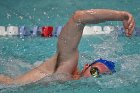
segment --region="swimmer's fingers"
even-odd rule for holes
[[[134,20],[133,16],[129,13],[127,13],[128,17],[128,24],[129,24]]]
[[[126,12],[125,18],[123,22],[123,23],[125,30],[126,36],[129,36],[129,38],[132,34],[134,30],[135,26],[135,22],[133,17],[130,13]]]
[[[128,31],[129,26],[127,20],[125,20],[124,19],[123,24],[125,31],[126,36],[130,35],[128,34],[129,30]]]
[[[129,28],[128,26],[129,29],[133,27],[135,24],[134,18],[133,20],[132,18],[131,22],[128,22]]]
[[[124,14],[124,20],[128,20],[127,21],[129,25],[132,21],[133,19],[134,21],[134,19],[131,13],[125,11]]]
[[[135,26],[135,21],[133,19],[132,21],[129,25],[128,29],[129,31],[128,32],[128,36],[131,36],[134,30]]]
[[[132,23],[132,26],[127,27],[123,27],[125,28],[125,32],[126,36],[130,37],[130,35],[131,37],[135,27],[135,23]]]

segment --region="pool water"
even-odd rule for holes
[[[77,93],[92,92],[98,93],[99,92],[103,93],[116,91],[116,93],[122,91],[124,92],[122,93],[128,93],[126,92],[132,93],[136,91],[140,91],[139,89],[140,85],[140,73],[139,75],[140,67],[139,61],[140,59],[140,52],[139,48],[140,44],[140,37],[135,37],[129,38],[122,36],[118,36],[114,35],[115,31],[114,33],[109,35],[87,36],[83,36],[79,47],[80,55],[79,65],[80,69],[82,68],[85,63],[91,63],[94,59],[102,57],[102,58],[106,58],[115,62],[116,64],[116,68],[117,72],[115,74],[111,75],[103,75],[102,77],[98,78],[84,78],[80,80],[76,81],[70,81],[63,83],[54,83],[54,82],[48,85],[41,83],[33,84],[25,86],[20,87],[16,86],[0,86],[1,90],[2,93],[13,93],[18,92],[25,93],[23,92],[29,93],[33,92],[37,93],[41,92],[44,93],[49,92],[53,93],[57,92],[67,92],[69,93],[73,92]],[[1,47],[0,52],[0,62],[1,62],[0,66],[1,68],[0,73],[4,73],[7,75],[15,76],[20,75],[31,69],[37,65],[43,62],[42,60],[44,60],[48,58],[56,52],[56,50],[57,38],[45,38],[37,37],[33,38],[29,37],[24,39],[15,37],[1,37],[0,40]],[[115,38],[113,37],[116,36]],[[89,46],[84,46],[87,45]]]
[[[134,36],[131,38],[126,37],[123,35],[118,35],[117,30],[108,35],[103,35],[83,36],[79,46],[80,55],[79,62],[79,66],[81,70],[85,63],[91,63],[94,59],[101,58],[105,58],[114,61],[116,64],[116,70],[117,72],[112,75],[103,75],[99,78],[83,78],[79,80],[70,81],[64,82],[51,82],[49,85],[44,82],[38,82],[34,84],[30,84],[25,86],[17,86],[13,85],[9,86],[0,85],[0,93],[60,93],[83,93],[87,92],[98,93],[139,93],[140,91],[139,86],[140,88],[140,73],[139,75],[140,67],[140,36]],[[138,21],[140,16],[139,12],[140,10],[139,5],[140,1],[133,0],[108,0],[104,1],[100,0],[83,0],[85,1],[77,0],[66,0],[68,1],[62,0],[58,1],[44,0],[29,0],[31,1],[23,0],[22,1],[16,0],[6,0],[0,3],[0,17],[1,25],[7,26],[8,25],[18,25],[16,26],[25,25],[31,26],[36,25],[54,25],[52,26],[60,25],[64,25],[68,19],[74,11],[80,9],[103,8],[108,8],[120,10],[126,10],[131,12],[134,16],[136,20],[137,26],[140,26],[140,22]],[[23,38],[15,37],[0,37],[0,73],[2,73],[14,77],[22,74],[28,71],[41,63],[45,60],[52,56],[56,52],[57,40],[56,36],[52,38],[32,37],[27,37]],[[113,25],[115,26],[122,25],[121,22],[108,22],[98,25]],[[62,4],[63,1],[66,4]],[[108,4],[111,2],[113,4]]]

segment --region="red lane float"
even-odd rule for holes
[[[42,29],[41,36],[46,37],[52,37],[53,27],[51,26],[43,26]]]

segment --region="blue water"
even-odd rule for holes
[[[79,64],[80,70],[86,62],[91,63],[93,59],[102,57],[116,62],[116,68],[117,72],[112,75],[105,75],[100,78],[84,78],[80,80],[74,81],[70,81],[63,83],[58,83],[54,82],[48,85],[44,83],[38,83],[25,86],[6,86],[0,85],[0,93],[60,93],[83,93],[87,92],[98,93],[139,93],[140,91],[139,86],[140,88],[140,73],[139,75],[140,67],[140,36],[133,36],[132,38],[128,38],[124,36],[118,36],[116,32],[112,32],[111,34],[107,35],[83,36],[79,46],[80,56],[79,60]],[[29,26],[38,25],[51,25],[55,26],[60,25],[64,25],[75,10],[83,9],[100,8],[106,8],[120,10],[126,10],[132,13],[135,17],[137,26],[140,26],[139,17],[140,19],[140,12],[139,4],[140,6],[140,1],[136,0],[93,0],[59,0],[55,1],[47,0],[29,0],[31,1],[25,0],[5,0],[0,2],[0,24],[5,26],[10,25],[18,25],[16,26],[25,25]],[[50,57],[56,52],[57,38],[27,37],[28,38],[10,37],[0,37],[0,73],[2,73],[14,77],[22,74],[28,71]],[[98,25],[113,25],[115,26],[123,24],[120,22],[108,22]]]

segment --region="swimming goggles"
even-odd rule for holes
[[[99,77],[100,76],[99,73],[99,69],[96,67],[91,67],[90,70],[90,74],[94,77]]]
[[[115,69],[115,63],[111,61],[105,60],[101,58],[100,59],[93,61],[94,62],[90,64],[89,67],[91,66],[90,72],[92,76],[97,77],[101,76],[100,75],[99,70],[97,67],[92,67],[92,65],[98,62],[102,63],[103,64],[107,67],[108,67],[108,68],[111,72],[109,73],[113,73],[116,72]],[[110,74],[108,73],[103,73],[106,74]]]

